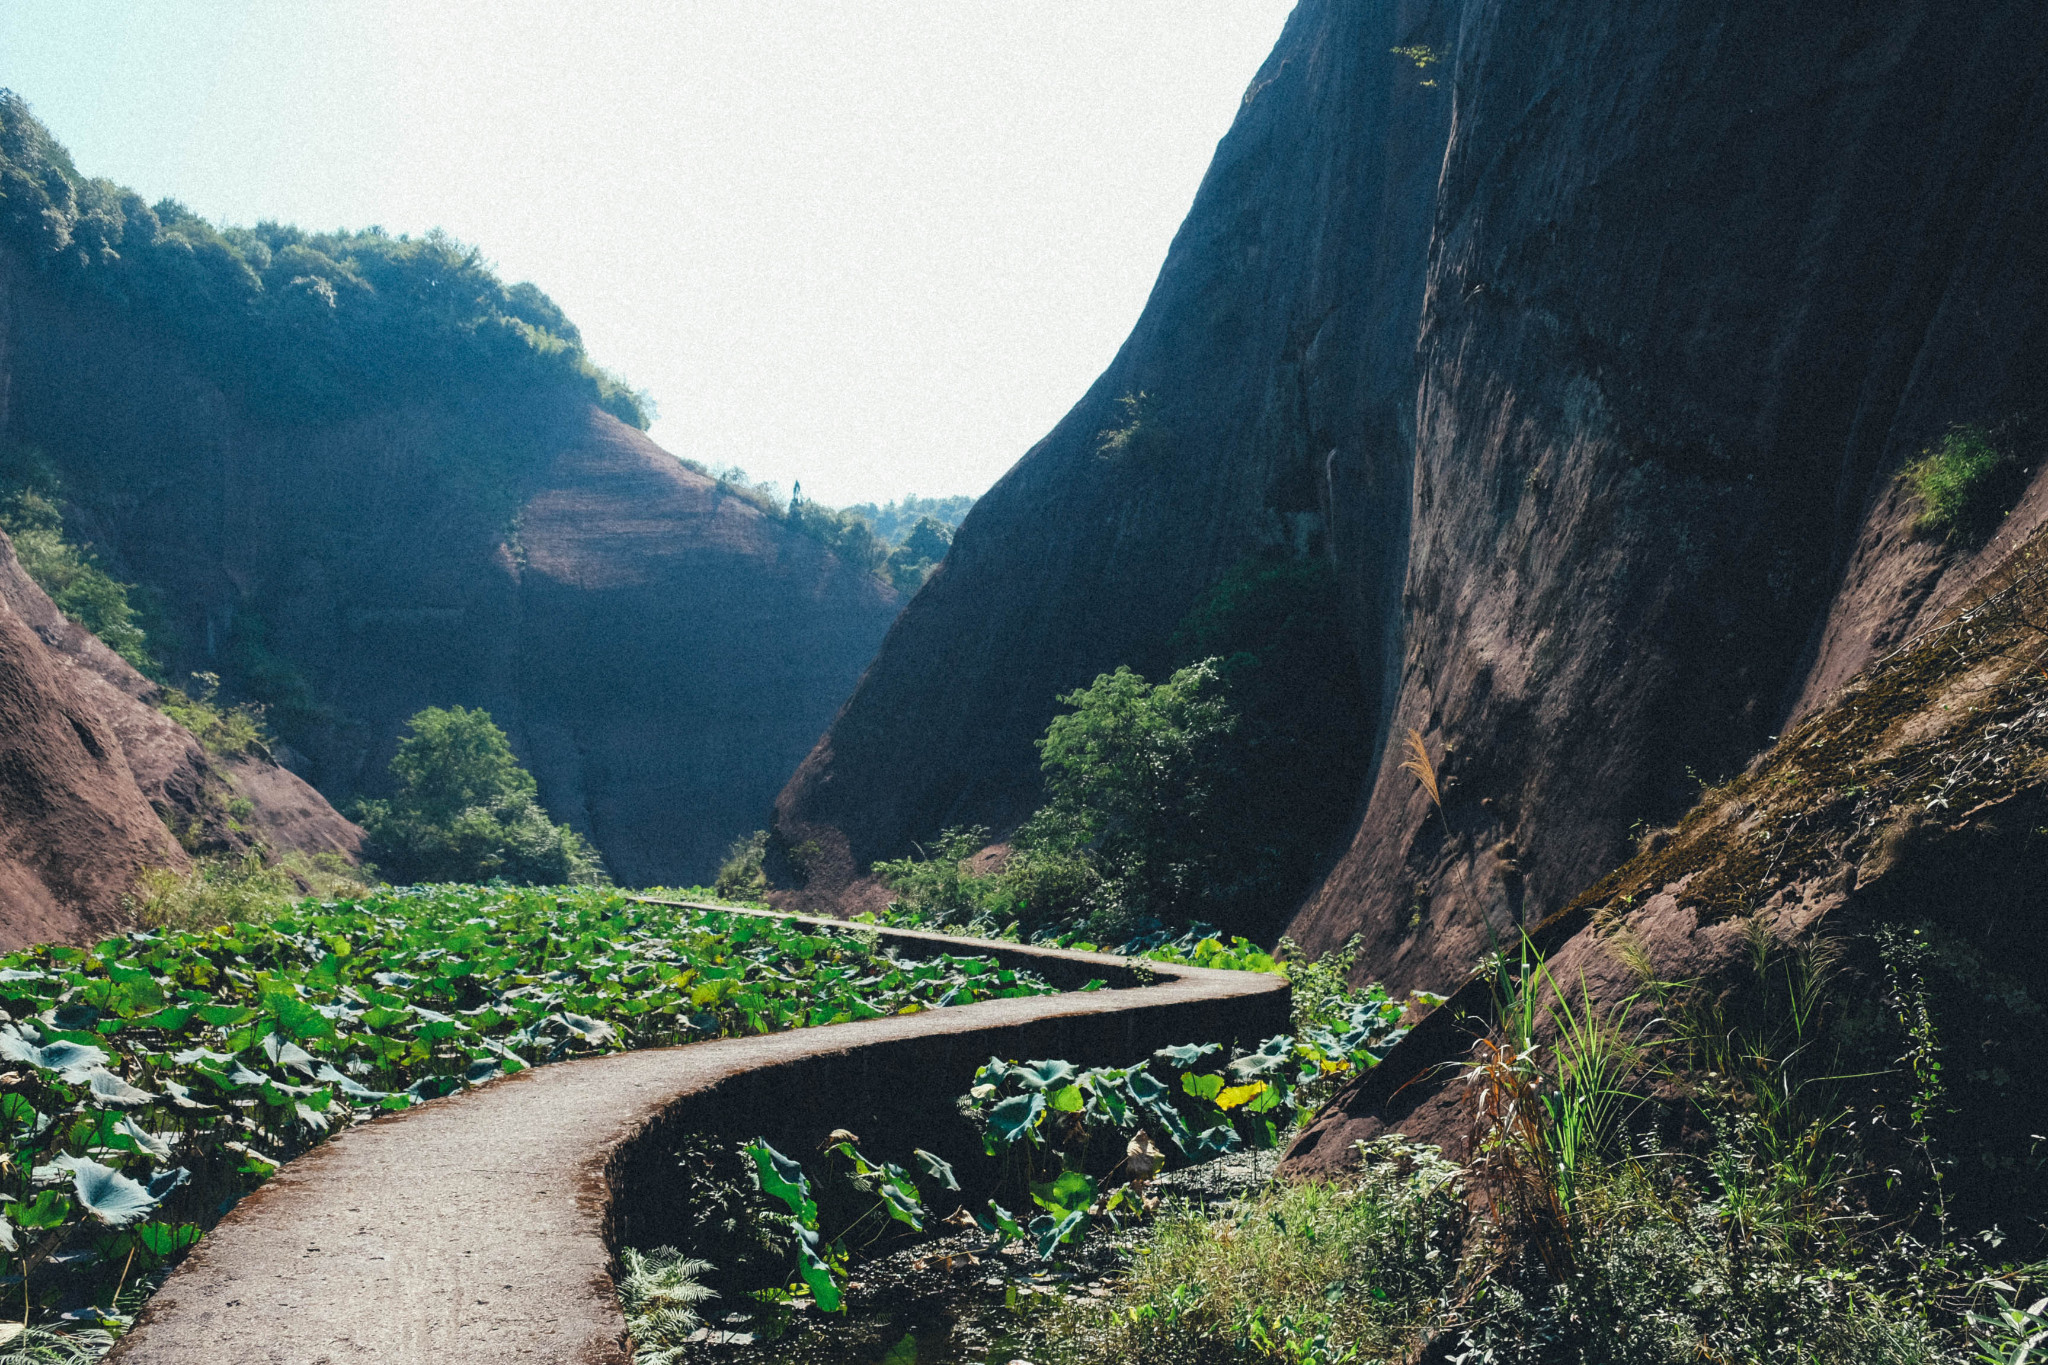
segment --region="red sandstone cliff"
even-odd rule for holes
[[[1734,4],[1303,2],[1245,97],[1129,342],[1076,409],[975,507],[944,566],[900,618],[856,694],[780,798],[783,835],[834,846],[847,873],[950,824],[1010,824],[1036,799],[1035,737],[1059,693],[1120,662],[1155,672],[1174,624],[1229,562],[1263,545],[1328,557],[1345,589],[1349,641],[1380,724],[1356,822],[1290,926],[1311,950],[1366,936],[1359,971],[1403,986],[1454,983],[1493,936],[1550,914],[1628,855],[1631,829],[1677,819],[1707,781],[1733,771],[1885,647],[1950,604],[2044,512],[2041,489],[2020,502],[1999,545],[1978,553],[1916,537],[1896,471],[1949,426],[2029,416],[2045,386],[2048,23],[2032,5],[1826,5],[1789,11]],[[1150,392],[1169,435],[1142,461],[1106,460],[1097,447],[1125,392]],[[1448,778],[1443,821],[1393,755],[1412,726]]]
[[[404,720],[425,705],[482,705],[506,728],[553,815],[593,838],[615,876],[630,885],[708,880],[729,842],[767,822],[774,793],[849,692],[899,606],[895,591],[699,475],[586,400],[554,388],[455,386],[431,399],[320,424],[264,421],[138,310],[56,283],[0,248],[0,440],[39,448],[62,473],[69,512],[116,574],[159,591],[181,638],[167,662],[174,677],[209,669],[268,702],[294,768],[338,808],[378,790]],[[269,771],[243,785],[282,782]]]

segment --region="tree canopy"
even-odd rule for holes
[[[272,421],[334,420],[396,398],[430,396],[452,381],[559,386],[582,393],[636,427],[648,425],[649,401],[588,360],[577,330],[537,286],[503,283],[478,251],[436,231],[417,238],[377,229],[316,233],[268,221],[251,228],[215,226],[169,198],[153,204],[114,182],[84,176],[18,94],[0,89],[0,240],[62,285],[96,295],[178,336],[212,377]]]
[[[390,800],[360,802],[355,816],[370,836],[365,850],[387,876],[400,881],[479,881],[499,878],[518,883],[560,884],[603,880],[597,856],[575,831],[552,823],[538,804],[536,783],[518,762],[505,735],[486,710],[457,707],[424,709],[413,716],[389,768],[396,787]]]

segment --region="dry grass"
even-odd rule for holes
[[[1440,817],[1446,821],[1437,771],[1420,731],[1412,726],[1408,732],[1406,747],[1409,757],[1400,765],[1402,770],[1414,775],[1435,806]]]
[[[144,870],[124,902],[127,909],[144,927],[198,930],[226,924],[267,919],[308,897],[324,900],[360,899],[371,894],[371,887],[359,878],[364,874],[333,853],[309,855],[293,849],[271,864],[254,852],[240,858],[220,857],[201,859],[189,874],[162,867]]]

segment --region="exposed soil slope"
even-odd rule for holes
[[[2027,4],[1838,6],[1783,13],[1726,3],[1617,8],[1589,0],[1468,6],[1302,3],[1223,142],[1132,339],[1077,408],[975,508],[941,571],[905,612],[851,703],[780,798],[783,837],[838,849],[847,874],[949,824],[1007,825],[1036,795],[1034,737],[1060,692],[1119,662],[1155,671],[1167,633],[1222,568],[1261,545],[1329,556],[1345,589],[1348,629],[1380,725],[1354,831],[1291,925],[1311,950],[1366,935],[1359,971],[1403,986],[1455,982],[1495,934],[1550,914],[1627,854],[1630,828],[1677,818],[1706,781],[1730,772],[1884,648],[1946,608],[2043,513],[2037,489],[1990,551],[1917,539],[1895,471],[1951,425],[2030,416],[2048,372],[2042,291],[2047,276],[2048,24]],[[1120,394],[1150,392],[1159,434],[1137,457],[1104,458],[1097,433],[1118,425]],[[1414,728],[1447,778],[1443,820],[1393,754]]]
[[[270,705],[293,767],[339,808],[378,789],[404,719],[426,705],[484,706],[509,732],[552,814],[594,838],[616,876],[631,884],[706,880],[728,842],[765,822],[775,791],[848,693],[898,608],[893,590],[716,488],[608,414],[561,391],[458,386],[430,403],[311,426],[268,423],[190,364],[177,345],[111,304],[57,288],[0,250],[0,438],[42,449],[62,473],[70,513],[117,575],[160,591],[178,632],[172,674],[209,668]]]

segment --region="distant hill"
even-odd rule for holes
[[[929,518],[951,528],[957,528],[977,500],[967,495],[928,498],[905,494],[902,498],[879,506],[873,503],[852,504],[840,509],[864,519],[873,529],[877,537],[893,546],[901,546],[923,518]]]

